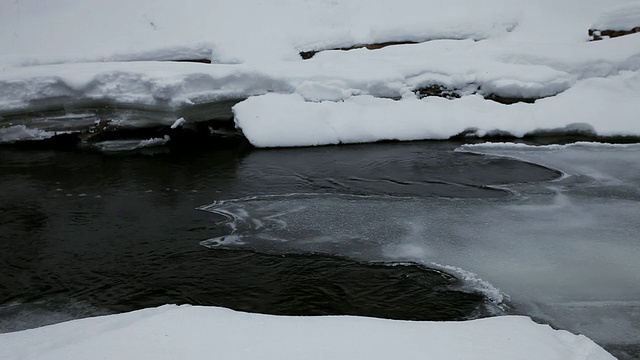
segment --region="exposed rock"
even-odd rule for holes
[[[305,60],[309,59],[319,52],[323,51],[338,50],[343,51],[347,51],[356,49],[365,48],[369,50],[374,50],[383,48],[389,46],[398,45],[415,44],[418,42],[410,41],[392,41],[388,42],[369,44],[363,44],[355,45],[350,47],[346,47],[327,49],[304,51],[299,53],[302,59]]]
[[[483,96],[487,100],[489,100],[494,101],[502,104],[509,105],[522,102],[527,103],[533,103],[538,99],[534,98],[527,98],[507,97],[494,94],[488,94]]]
[[[588,29],[588,33],[592,41],[602,40],[602,39],[619,37],[620,36],[628,35],[640,32],[640,25],[629,30],[612,30]]]
[[[414,91],[418,97],[418,98],[422,98],[432,96],[443,97],[449,99],[460,98],[459,90],[455,89],[451,89],[438,84],[431,85],[419,88]]]
[[[203,58],[199,59],[182,59],[170,60],[168,61],[179,62],[190,62],[201,63],[210,64],[213,62],[209,59]]]
[[[482,95],[485,99],[508,105],[521,102],[528,103],[533,103],[538,99],[534,98],[530,98],[508,97],[499,95],[492,93],[483,93],[480,87],[470,84],[466,89],[461,89],[449,88],[443,85],[437,84],[434,84],[425,86],[415,89],[414,91],[418,98],[422,98],[432,96],[441,97],[449,99],[454,99],[459,98],[464,95],[468,95],[477,94]]]

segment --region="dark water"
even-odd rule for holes
[[[323,254],[271,254],[242,250],[209,249],[199,245],[202,240],[223,235],[228,231],[220,216],[195,209],[212,201],[250,196],[313,193],[493,199],[513,196],[495,185],[556,179],[558,172],[519,161],[452,152],[459,144],[451,142],[422,142],[406,144],[384,144],[259,151],[224,150],[199,153],[139,153],[109,154],[0,148],[0,331],[12,331],[80,317],[125,311],[169,303],[185,303],[222,306],[240,310],[277,314],[353,314],[402,319],[457,320],[491,315],[484,294],[464,287],[461,281],[448,273],[415,264],[391,264],[369,263]]]

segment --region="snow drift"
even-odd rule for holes
[[[528,318],[515,316],[481,319],[465,322],[446,322],[442,323],[398,321],[348,316],[330,317],[286,317],[241,313],[226,309],[169,305],[122,314],[78,320],[26,331],[0,335],[0,358],[58,359],[85,359],[99,357],[114,359],[198,359],[210,357],[230,359],[364,359],[397,358],[425,359],[440,358],[473,359],[557,359],[594,360],[614,358],[588,338],[534,323]]]

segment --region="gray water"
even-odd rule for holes
[[[621,358],[640,358],[640,221],[640,147],[575,146],[554,148],[487,147],[466,149],[456,142],[417,142],[282,150],[103,154],[82,152],[0,149],[0,268],[0,327],[9,331],[87,316],[117,312],[172,302],[225,306],[241,310],[283,314],[350,314],[409,319],[456,320],[507,313],[523,313],[556,327],[587,335]]]

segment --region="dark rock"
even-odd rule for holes
[[[318,50],[302,51],[299,53],[302,59],[305,60],[312,58],[316,53],[323,51],[338,50],[343,51],[347,51],[356,49],[365,48],[369,50],[375,50],[383,48],[389,46],[398,45],[415,44],[418,42],[410,41],[392,41],[388,42],[369,44],[361,44],[355,45],[348,47],[325,49]]]
[[[418,97],[418,98],[422,98],[432,96],[443,97],[449,99],[460,98],[459,90],[455,89],[451,89],[438,84],[431,85],[419,88],[414,91]]]
[[[640,32],[640,26],[633,28],[629,30],[611,30],[603,29],[605,30],[595,29],[588,29],[588,33],[591,39],[591,41],[595,41],[600,40],[607,38],[611,38],[638,33]]]
[[[201,59],[181,59],[171,60],[169,61],[178,62],[188,62],[201,63],[210,64],[212,63],[210,59],[207,59],[203,58]]]
[[[433,85],[424,86],[414,90],[415,94],[420,98],[428,97],[432,96],[441,97],[449,99],[453,99],[460,98],[463,94],[480,94],[487,100],[495,101],[502,104],[509,105],[522,102],[527,103],[533,103],[538,99],[534,98],[506,97],[492,93],[483,93],[480,87],[478,87],[473,91],[451,88],[438,84],[431,84]]]
[[[533,103],[538,99],[534,98],[527,98],[507,97],[494,94],[488,94],[483,97],[487,100],[489,100],[494,101],[502,104],[509,105],[522,102],[527,103]]]

